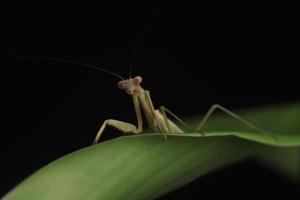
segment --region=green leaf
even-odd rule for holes
[[[206,128],[213,132],[207,132],[205,137],[196,133],[178,134],[168,135],[167,142],[161,134],[143,134],[135,136],[126,136],[104,142],[97,145],[90,146],[67,155],[47,165],[26,179],[6,195],[3,199],[32,200],[56,199],[89,200],[95,199],[126,200],[154,199],[180,187],[214,170],[231,164],[249,156],[255,155],[266,163],[284,172],[292,177],[298,176],[299,170],[297,164],[297,151],[300,145],[300,104],[292,104],[290,105],[253,109],[237,113],[260,127],[275,133],[278,142],[268,135],[253,132],[226,115],[218,115],[208,122]],[[195,124],[200,120],[189,120]]]

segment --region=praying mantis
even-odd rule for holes
[[[164,134],[164,138],[168,134],[185,133],[185,130],[181,129],[174,121],[167,117],[167,114],[171,116],[184,126],[190,128],[187,124],[176,115],[164,106],[160,106],[156,110],[151,99],[150,92],[149,90],[145,90],[141,85],[142,77],[140,76],[131,77],[131,70],[141,42],[143,38],[142,36],[137,44],[133,58],[133,62],[129,71],[129,79],[125,79],[118,74],[108,70],[101,67],[96,66],[72,60],[62,59],[63,58],[37,57],[44,59],[62,61],[82,65],[102,71],[108,73],[121,79],[117,84],[118,88],[124,91],[132,97],[132,99],[137,120],[137,126],[131,123],[126,122],[114,119],[106,119],[101,126],[93,141],[93,145],[99,142],[102,135],[107,126],[113,127],[119,130],[124,133],[139,134],[143,132],[143,123],[142,112],[143,112],[150,130],[151,128],[154,132],[158,132]],[[226,108],[217,104],[213,104],[210,108],[206,114],[197,127],[195,131],[204,136],[204,134],[201,130],[210,116],[211,116],[214,111],[218,109],[222,111],[256,131],[267,134],[273,136],[272,134],[266,131],[259,128]],[[145,25],[144,34],[147,28]]]
[[[124,91],[132,97],[135,112],[137,120],[137,126],[131,123],[125,122],[119,120],[113,119],[106,119],[101,126],[93,141],[93,145],[99,142],[102,135],[107,126],[111,126],[119,130],[124,133],[129,134],[139,134],[143,132],[143,125],[142,110],[148,124],[149,128],[156,132],[162,133],[166,139],[167,134],[185,133],[185,131],[178,126],[171,119],[167,117],[167,114],[172,115],[171,116],[184,126],[191,129],[189,125],[187,124],[176,115],[164,106],[160,106],[156,110],[150,97],[150,91],[142,88],[141,84],[142,80],[142,76],[136,76],[133,78],[131,78],[131,67],[129,74],[129,79],[125,79],[118,74],[104,68],[81,62],[60,58],[41,56],[33,56],[36,58],[66,62],[70,63],[84,66],[98,70],[112,75],[122,80],[117,83],[118,88]],[[236,114],[228,109],[218,104],[213,104],[209,109],[200,122],[195,131],[204,136],[204,134],[201,130],[210,116],[212,115],[214,111],[218,109],[222,111],[255,131],[269,135],[277,141],[276,137],[271,133],[259,128]]]
[[[136,76],[133,78],[125,79],[119,75],[110,71],[106,70],[105,71],[122,79],[122,80],[117,83],[118,88],[124,91],[132,97],[134,108],[136,114],[137,122],[137,126],[133,124],[114,119],[108,119],[104,121],[97,134],[94,140],[93,144],[98,143],[104,131],[107,126],[111,126],[119,130],[124,133],[139,134],[143,132],[143,127],[142,110],[144,114],[147,122],[149,126],[153,131],[162,133],[166,137],[167,133],[168,134],[184,133],[185,131],[177,126],[172,120],[167,117],[167,113],[170,115],[180,123],[186,127],[189,127],[185,122],[167,108],[163,106],[159,106],[159,109],[155,109],[150,94],[149,90],[143,89],[141,85],[142,80],[142,76]],[[268,134],[272,136],[272,134],[268,132],[257,127],[251,123],[224,107],[217,104],[213,104],[210,108],[202,120],[197,127],[195,131],[200,133],[200,134],[204,135],[201,130],[207,120],[216,109],[218,109],[222,111],[241,122],[247,126],[259,132]]]

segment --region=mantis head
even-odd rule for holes
[[[119,81],[117,85],[119,89],[126,91],[129,95],[133,95],[135,93],[140,89],[141,89],[140,83],[142,82],[142,77],[140,76],[136,76],[136,77],[125,80]]]

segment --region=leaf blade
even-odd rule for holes
[[[282,107],[278,109],[256,111],[248,115],[260,116],[264,113],[261,119],[267,124],[272,121],[271,116],[277,113],[286,118],[293,113],[289,119],[288,126],[275,123],[273,127],[277,125],[281,131],[277,136],[279,136],[279,144],[274,144],[274,140],[265,135],[255,133],[230,131],[226,132],[212,132],[203,137],[193,133],[182,135],[169,135],[166,142],[161,134],[144,134],[136,136],[127,136],[104,142],[98,145],[90,146],[67,155],[47,165],[26,179],[2,199],[32,200],[37,199],[117,199],[153,199],[169,192],[211,171],[233,163],[254,154],[262,155],[265,147],[276,149],[288,146],[295,149],[299,144],[299,122],[299,111],[294,108],[299,108],[299,104]],[[218,124],[221,119],[217,117],[213,123],[226,130],[226,126],[231,127],[230,123]],[[258,119],[250,116],[248,118],[253,120]]]

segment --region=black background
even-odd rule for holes
[[[141,38],[138,54],[133,67],[133,74],[143,76],[143,87],[150,90],[155,106],[164,105],[182,117],[204,113],[211,104],[218,103],[232,109],[299,101],[298,51],[299,47],[296,14],[293,5],[257,4],[217,4],[211,5],[163,4],[133,5],[116,3],[115,5],[99,5],[86,8],[82,4],[77,8],[59,5],[23,5],[13,6],[5,16],[5,22],[2,27],[6,60],[2,64],[2,91],[4,124],[1,133],[1,182],[0,193],[4,194],[20,181],[41,167],[59,157],[83,147],[90,145],[102,122],[109,117],[132,122],[136,121],[130,97],[116,88],[117,78],[88,68],[67,63],[20,56],[46,56],[70,59],[100,66],[120,74],[127,78],[135,49]],[[213,173],[171,194],[163,199],[198,199],[204,195],[232,197],[237,189],[246,195],[273,197],[283,194],[297,195],[295,186],[283,177],[252,160],[248,160],[225,170]],[[108,130],[103,139],[119,136],[122,134],[111,136]]]

